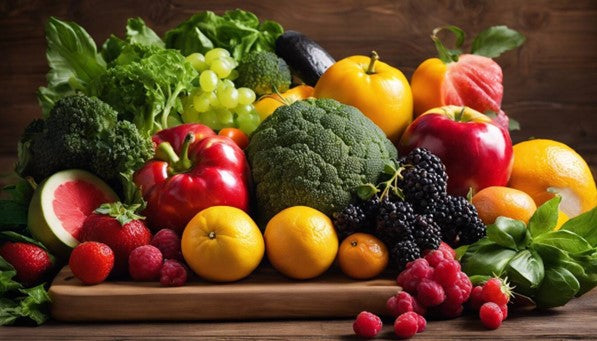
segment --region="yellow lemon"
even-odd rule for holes
[[[315,277],[320,275],[328,269],[335,259],[338,249],[338,239],[331,219],[321,212],[307,206],[295,206],[286,209],[275,215],[268,223],[264,232],[267,256],[273,267],[286,276],[297,279],[306,279]]]
[[[538,207],[557,193],[563,197],[559,208],[569,217],[574,217],[591,209],[597,205],[597,188],[589,167],[584,159],[570,147],[557,141],[542,139],[536,139],[519,143],[513,146],[514,156],[514,162],[509,186],[520,190],[530,195]]]
[[[204,279],[221,282],[236,281],[249,275],[260,263],[264,254],[264,241],[260,230],[248,214],[237,208],[226,206],[214,206],[203,210],[193,217],[184,229],[181,241],[182,253],[186,262],[195,273]]]

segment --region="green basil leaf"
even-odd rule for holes
[[[570,259],[567,252],[553,245],[541,243],[542,242],[532,242],[531,248],[535,250],[543,260],[546,267],[557,264],[561,261],[564,260]]]
[[[526,295],[530,295],[533,291],[533,289],[538,287],[543,279],[545,272],[544,264],[540,256],[533,250],[522,250],[511,259],[506,268],[505,272],[511,282],[515,287],[515,291],[519,292]]]
[[[532,216],[529,221],[528,228],[532,236],[532,237],[536,237],[543,233],[553,230],[557,223],[558,213],[558,209],[561,199],[560,195],[555,197],[546,202],[537,208],[536,212]]]
[[[0,231],[3,230],[12,229],[16,227],[23,226],[27,225],[28,206],[21,204],[11,200],[0,200]]]
[[[576,296],[580,296],[594,288],[597,284],[597,248],[580,253],[574,254],[570,254],[570,258],[576,263],[582,267],[584,271],[584,274],[578,274],[573,272],[578,280],[580,284],[580,289]]]
[[[13,202],[26,206],[28,206],[30,202],[33,195],[34,189],[29,181],[24,179],[20,179],[19,181],[14,184],[8,185],[3,188],[3,191],[7,192]]]
[[[22,285],[14,280],[14,278],[16,275],[16,271],[12,265],[5,260],[0,256],[0,297],[4,297],[6,293],[22,288]]]
[[[515,251],[493,243],[489,244],[486,244],[479,247],[470,247],[461,260],[462,269],[468,276],[477,275],[484,275],[488,276],[495,275],[501,275],[505,268],[512,258],[516,255],[516,251]]]
[[[127,42],[132,43],[138,43],[144,45],[153,45],[158,46],[163,48],[166,46],[162,40],[153,30],[146,26],[145,22],[140,18],[129,18],[127,22],[126,31],[126,38]]]
[[[44,323],[49,317],[49,308],[50,298],[45,289],[44,284],[32,288],[24,289],[19,289],[20,296],[13,299],[0,299],[0,325],[7,325],[14,324],[18,321],[23,321],[24,318],[33,321],[38,325]]]
[[[498,57],[503,53],[521,46],[525,42],[525,37],[520,33],[505,26],[493,26],[479,33],[473,42],[471,50],[473,54],[494,58]]]
[[[571,219],[564,223],[560,230],[567,230],[575,233],[580,236],[584,238],[593,246],[597,246],[597,206],[589,211],[582,214]]]
[[[539,308],[550,308],[564,305],[577,294],[580,288],[579,282],[571,272],[565,268],[561,267],[554,267],[546,270],[544,279],[540,286],[537,290],[533,298]]]
[[[552,245],[570,253],[576,253],[581,252],[592,249],[591,244],[583,238],[575,233],[568,230],[560,230],[556,231],[551,231],[540,235],[533,240],[536,242]]]
[[[489,280],[493,276],[481,275],[474,275],[469,277],[470,280],[474,287],[475,286],[482,285]]]
[[[456,253],[456,257],[454,257],[458,260],[461,260],[463,256],[468,250],[470,245],[462,245],[454,250]]]
[[[494,224],[487,226],[487,237],[491,240],[499,245],[515,250],[518,250],[523,247],[526,239],[527,229],[524,222],[505,217],[498,217],[494,223]]]

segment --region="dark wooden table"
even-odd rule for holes
[[[472,35],[491,25],[505,24],[522,32],[528,38],[524,46],[497,59],[503,69],[505,93],[503,109],[522,124],[523,130],[512,134],[514,142],[536,137],[555,139],[573,147],[586,159],[594,172],[597,165],[597,24],[597,0],[555,1],[489,0],[485,1],[453,0],[347,1],[343,0],[305,1],[282,0],[253,2],[212,0],[187,2],[176,0],[144,1],[93,0],[81,1],[34,0],[0,0],[0,149],[0,176],[9,173],[15,158],[17,141],[24,127],[41,113],[35,99],[35,89],[45,84],[46,63],[43,25],[50,15],[77,22],[86,28],[100,46],[111,33],[123,35],[126,18],[140,16],[160,34],[197,11],[209,9],[219,12],[238,7],[252,11],[261,18],[277,20],[286,28],[302,31],[316,40],[336,58],[377,50],[385,61],[400,68],[409,78],[418,64],[436,53],[428,35],[434,27],[451,24],[460,26]],[[194,337],[243,339],[354,338],[350,320],[303,320],[297,321],[64,324],[52,321],[41,327],[0,327],[0,340],[99,339],[168,339]],[[563,307],[548,312],[514,311],[501,328],[495,331],[486,331],[474,315],[448,321],[432,321],[425,332],[414,339],[597,339],[597,289]],[[380,337],[393,338],[392,326],[385,327]],[[0,185],[10,182],[10,177],[0,177]]]

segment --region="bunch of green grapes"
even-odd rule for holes
[[[253,105],[257,95],[252,90],[245,87],[236,89],[233,80],[239,75],[236,70],[237,62],[232,58],[227,50],[220,48],[215,48],[203,54],[195,53],[187,56],[187,60],[199,72],[198,87],[192,90],[189,96],[183,100],[183,111],[182,118],[185,123],[200,123],[206,125],[215,130],[231,127],[238,128],[248,135],[257,128],[260,122],[260,118]]]

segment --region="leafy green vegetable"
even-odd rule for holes
[[[528,230],[523,222],[503,217],[499,217],[493,225],[488,226],[488,236],[470,245],[458,249],[463,269],[470,277],[478,280],[494,273],[501,276],[507,276],[515,287],[515,291],[534,300],[538,307],[545,308],[563,305],[575,296],[580,296],[597,286],[597,247],[595,243],[595,224],[597,219],[596,208],[586,213],[571,219],[558,231],[553,231],[557,218],[560,198],[556,197],[538,208],[530,220]]]
[[[129,43],[137,43],[143,45],[155,45],[164,48],[165,44],[162,40],[153,30],[146,26],[144,21],[140,18],[131,18],[127,20],[126,33],[126,41]]]
[[[171,113],[177,113],[183,111],[180,96],[191,90],[193,79],[197,78],[197,73],[193,68],[178,51],[162,49],[153,45],[146,45],[132,44],[124,47],[121,54],[115,59],[113,67],[109,68],[107,72],[92,83],[90,93],[97,96],[116,109],[119,114],[119,118],[133,122],[142,133],[149,135],[169,126],[168,120]]]
[[[542,282],[545,272],[543,261],[539,255],[534,250],[522,250],[511,259],[508,264],[505,271],[506,276],[516,285],[516,290],[521,293],[526,294],[532,294],[532,289],[537,288]]]
[[[561,201],[561,196],[556,196],[539,207],[530,219],[529,221],[528,228],[534,238],[535,237],[545,232],[553,230],[557,223],[558,213],[558,208]]]
[[[237,68],[239,75],[235,82],[238,87],[246,87],[250,88],[259,96],[275,93],[276,92],[281,93],[287,91],[291,83],[291,75],[289,67],[283,59],[278,57],[275,53],[267,51],[257,51],[248,54],[245,58],[242,59]]]
[[[0,231],[8,229],[12,229],[18,227],[23,228],[27,223],[27,217],[28,207],[22,204],[15,202],[11,200],[0,200]]]
[[[494,58],[498,57],[503,53],[521,46],[525,42],[525,37],[520,33],[505,26],[501,25],[502,26],[493,26],[479,33],[472,43],[471,52],[474,54]]]
[[[87,86],[92,80],[106,72],[106,64],[101,55],[97,53],[97,48],[95,42],[83,28],[75,23],[63,21],[51,16],[46,26],[46,38],[48,46],[46,54],[50,70],[47,76],[48,86],[38,89],[38,99],[45,115],[47,115],[57,100],[65,96],[73,94],[79,91],[86,93]]]
[[[48,314],[50,299],[45,289],[45,284],[41,284],[35,287],[29,288],[25,288],[13,279],[17,275],[14,268],[0,256],[0,325],[9,325],[21,322],[32,321],[38,325],[43,323],[49,318]]]
[[[254,131],[246,151],[251,168],[256,190],[257,215],[262,222],[266,222],[274,215],[285,208],[297,205],[303,205],[315,208],[327,214],[340,210],[355,199],[356,190],[359,185],[370,182],[376,184],[387,163],[396,158],[397,153],[395,148],[382,131],[357,109],[331,99],[300,100],[288,106],[280,107]]]
[[[528,230],[523,222],[504,217],[498,217],[494,223],[494,224],[487,226],[487,236],[489,239],[497,244],[514,250],[518,250],[523,247],[530,239],[528,235]]]
[[[561,267],[554,267],[546,270],[544,279],[541,285],[536,292],[533,298],[538,306],[544,308],[548,308],[560,306],[566,304],[569,300],[573,298],[580,288],[580,285],[578,281],[572,273],[566,269]]]
[[[195,52],[204,53],[216,47],[227,49],[236,60],[240,61],[244,56],[253,51],[274,51],[275,41],[284,31],[280,25],[273,21],[264,21],[260,23],[258,18],[252,13],[238,9],[225,12],[222,17],[210,11],[199,12],[186,21],[166,33],[165,37],[166,47],[180,50],[185,56]]]
[[[150,137],[139,132],[133,123],[125,121],[119,121],[117,112],[105,103],[98,99],[81,95],[74,95],[59,100],[50,113],[47,119],[40,122],[36,120],[32,123],[38,131],[30,134],[25,134],[30,140],[20,142],[27,145],[25,154],[19,154],[19,161],[17,165],[17,172],[22,176],[32,176],[35,180],[40,181],[60,170],[76,168],[89,170],[114,186],[122,182],[121,174],[132,174],[130,170],[136,170],[153,156],[153,145]]]
[[[593,209],[565,222],[561,228],[561,230],[567,230],[575,233],[580,236],[584,238],[593,246],[597,246],[597,208],[593,208]]]

